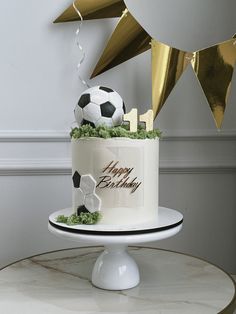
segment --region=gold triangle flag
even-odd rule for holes
[[[127,8],[123,0],[76,0],[75,5],[79,10],[84,20],[97,19],[119,17],[123,14],[121,13]],[[76,21],[80,20],[79,14],[75,11],[73,4],[67,8],[54,22],[55,23],[65,22]]]
[[[192,66],[203,90],[208,102],[212,112],[217,128],[220,129],[222,125],[224,114],[228,99],[231,87],[231,83],[236,60],[236,39],[232,38],[232,39],[202,50],[200,50],[194,53],[194,57],[192,61]]]
[[[134,18],[128,10],[126,9],[120,19],[119,22],[114,31],[93,72],[90,78],[92,78],[122,63],[134,57],[151,48],[150,43],[151,37]]]
[[[154,114],[154,120],[158,114],[163,106],[166,100],[187,66],[190,62],[194,54],[188,52],[182,51],[159,42],[153,39],[152,42],[152,106]]]

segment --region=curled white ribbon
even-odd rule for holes
[[[81,52],[82,53],[82,57],[79,61],[77,65],[77,67],[78,77],[82,84],[83,84],[88,88],[90,88],[89,84],[81,77],[79,71],[80,73],[80,68],[85,59],[86,56],[83,48],[80,43],[79,36],[81,29],[81,28],[83,24],[83,18],[79,10],[76,6],[75,1],[73,3],[73,7],[77,14],[79,15],[80,19],[79,25],[77,29],[75,35],[76,33],[76,44],[78,48]]]

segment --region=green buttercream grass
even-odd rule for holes
[[[90,213],[80,213],[80,215],[73,214],[70,216],[59,215],[56,219],[57,222],[66,224],[71,226],[72,225],[86,224],[89,225],[96,224],[101,218],[101,213],[97,211],[98,212]]]
[[[82,126],[73,128],[70,133],[71,138],[75,139],[93,137],[103,138],[105,139],[117,137],[123,137],[133,139],[153,139],[158,138],[162,135],[159,129],[155,129],[151,131],[146,131],[143,126],[138,126],[138,128],[137,132],[130,132],[129,129],[128,125],[124,125],[115,127],[109,127],[105,125],[100,125],[95,128],[88,124]]]

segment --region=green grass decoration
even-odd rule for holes
[[[101,213],[97,211],[93,213],[83,213],[83,211],[80,215],[76,215],[75,213],[70,216],[59,215],[56,219],[57,222],[66,224],[71,226],[74,225],[85,224],[89,225],[96,224],[101,218]]]
[[[115,127],[109,127],[104,125],[100,125],[95,128],[88,124],[79,127],[73,128],[70,133],[71,138],[75,139],[92,137],[108,139],[109,138],[119,137],[123,137],[133,139],[155,139],[160,137],[161,136],[161,132],[159,129],[155,129],[151,131],[146,131],[143,126],[138,125],[138,129],[137,132],[130,132],[129,129],[128,125],[124,125]]]

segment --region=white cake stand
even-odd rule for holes
[[[94,286],[104,289],[111,290],[122,290],[131,288],[136,286],[140,283],[139,269],[134,259],[130,256],[126,250],[127,246],[133,244],[142,243],[160,240],[173,236],[181,230],[183,222],[183,218],[182,214],[175,210],[162,207],[159,207],[158,220],[151,224],[145,224],[130,228],[104,225],[82,225],[70,226],[56,222],[56,216],[61,215],[68,216],[72,214],[72,208],[58,211],[50,215],[48,227],[49,231],[58,237],[78,242],[84,242],[94,244],[101,244],[105,246],[104,252],[100,255],[95,263],[92,274],[92,282]]]

